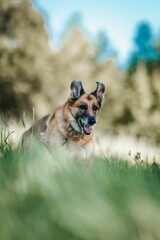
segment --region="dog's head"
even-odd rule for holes
[[[86,135],[90,135],[97,121],[97,117],[100,109],[102,105],[104,99],[105,87],[103,83],[97,82],[97,89],[89,94],[85,93],[81,81],[75,80],[71,83],[70,87],[71,91],[70,96],[68,100],[70,115],[70,121],[73,128],[77,131],[82,133]]]

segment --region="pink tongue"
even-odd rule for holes
[[[91,133],[92,129],[92,127],[90,126],[84,126],[84,131],[89,134]]]

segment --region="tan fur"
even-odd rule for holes
[[[83,93],[76,101],[71,103],[69,100],[63,105],[57,108],[55,112],[51,114],[47,115],[37,122],[28,130],[23,134],[22,139],[23,144],[28,141],[32,134],[38,142],[42,142],[49,150],[54,151],[54,149],[60,148],[64,146],[73,158],[85,159],[89,161],[92,157],[94,148],[93,137],[93,131],[90,135],[86,135],[79,131],[79,126],[75,117],[78,112],[80,111],[79,106],[82,102],[87,104],[88,108],[85,113],[89,116],[97,116],[99,111],[95,113],[93,109],[94,104],[99,110],[100,107],[98,103],[97,99],[94,95]]]

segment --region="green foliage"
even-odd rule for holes
[[[134,46],[133,51],[130,57],[129,66],[126,72],[126,76],[125,81],[126,92],[128,96],[128,102],[125,97],[124,107],[121,119],[125,116],[125,110],[129,105],[129,110],[133,117],[130,122],[130,126],[132,130],[136,132],[137,135],[144,135],[152,139],[159,144],[160,142],[160,132],[158,127],[159,123],[158,118],[160,118],[160,101],[159,74],[160,76],[159,65],[160,55],[157,46],[158,46],[155,40],[155,36],[149,23],[144,22],[140,22],[137,26],[134,38],[135,48]]]
[[[10,151],[11,149],[11,145],[8,140],[9,140],[9,139],[14,132],[14,131],[11,132],[9,128],[9,126],[7,122],[7,121],[4,116],[1,116],[0,119],[0,153],[2,153],[2,154],[6,152],[6,151]]]
[[[7,240],[22,239],[26,240],[39,239],[74,239],[81,240],[96,239],[133,240],[145,238],[154,239],[158,239],[160,234],[159,226],[160,222],[159,216],[160,212],[159,202],[160,194],[160,166],[155,162],[151,165],[137,160],[134,166],[124,160],[116,158],[104,159],[106,158],[95,157],[93,167],[91,171],[88,170],[84,162],[74,162],[67,160],[61,153],[50,155],[39,146],[32,145],[32,151],[8,148],[0,152],[0,235],[0,239]]]
[[[43,71],[47,71],[48,67],[46,69],[47,60],[50,55],[49,50],[49,46],[47,46],[48,36],[44,26],[44,19],[33,7],[29,0],[25,0],[15,1],[7,0],[5,1],[0,1],[0,56],[1,60],[0,67],[0,87],[1,91],[0,98],[0,110],[8,112],[13,115],[19,116],[24,109],[31,109],[33,102],[32,95],[38,93],[42,88],[42,83],[44,75],[43,72],[39,71],[43,65]]]
[[[152,34],[152,29],[149,23],[143,22],[142,22],[138,25],[137,30],[137,32],[135,37],[134,40],[136,47],[136,54],[138,59],[141,60],[148,62],[154,61],[157,60],[158,55],[157,54],[156,47],[154,41],[153,32]]]
[[[120,117],[114,120],[116,121],[113,123],[118,124],[127,125],[133,123],[134,122],[134,118],[131,111],[129,107],[126,106],[126,108],[124,108],[123,115],[122,116],[118,116]]]

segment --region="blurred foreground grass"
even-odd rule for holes
[[[115,239],[119,240],[160,239],[160,170],[159,165],[155,163],[151,164],[140,162],[131,165],[127,161],[112,157],[108,159],[95,157],[92,172],[88,171],[84,163],[80,163],[76,164],[68,160],[62,155],[48,155],[42,148],[33,146],[34,151],[30,152],[29,150],[23,152],[18,149],[12,149],[12,145],[8,144],[8,138],[1,135],[0,156],[0,239],[4,240],[33,239],[53,239],[57,240],[62,239],[66,240],[95,239],[110,240]]]

